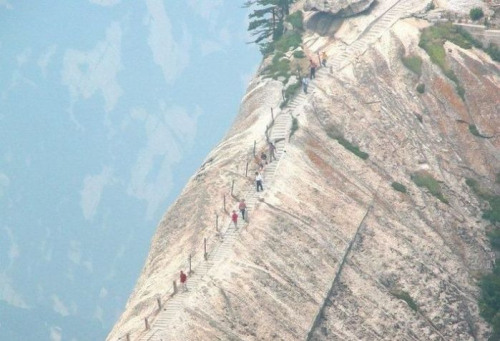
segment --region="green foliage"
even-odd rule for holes
[[[416,312],[417,310],[418,312],[418,307],[416,303],[408,293],[404,291],[391,291],[391,293],[393,296],[406,302],[411,309]]]
[[[284,28],[284,21],[287,16],[289,16],[289,11],[290,5],[296,0],[247,0],[243,7],[251,7],[255,8],[249,15],[250,22],[249,23],[248,29],[254,38],[253,42],[259,44],[261,52],[265,55],[269,54],[274,50],[273,42],[277,41],[282,38],[285,31]],[[295,15],[294,20],[298,20]]]
[[[483,213],[482,218],[488,220],[493,223],[497,223],[500,222],[500,195],[495,195],[481,188],[481,187],[477,181],[473,179],[466,179],[466,183],[479,198],[488,202],[489,204],[489,209],[484,210]]]
[[[471,178],[467,178],[465,182],[477,195],[480,187],[479,188],[479,183],[475,180]]]
[[[295,83],[288,85],[284,92],[284,99],[280,106],[281,109],[284,108],[297,92],[300,89],[301,85],[300,81],[296,81]]]
[[[290,23],[295,30],[303,30],[303,15],[302,11],[299,10],[287,16],[286,21]]]
[[[496,45],[492,43],[491,43],[485,51],[485,52],[489,54],[492,59],[493,60],[499,62],[500,62],[500,48]]]
[[[284,77],[284,83],[286,83],[290,76],[290,60],[285,57],[283,53],[277,52],[273,57],[270,64],[264,68],[262,72],[265,78],[270,78],[277,79],[280,77]]]
[[[456,26],[457,31],[465,40],[470,42],[474,47],[481,49],[483,48],[483,46],[482,42],[474,38],[468,31],[463,28],[459,26]]]
[[[479,302],[480,315],[491,324],[493,331],[492,335],[489,340],[500,340],[500,267],[497,265],[498,261],[497,259],[492,273],[482,277],[479,284],[481,291]]]
[[[493,248],[497,250],[500,250],[500,230],[496,228],[495,228],[487,234],[490,240],[490,242]],[[499,269],[500,271],[500,268]]]
[[[456,91],[460,98],[464,101],[465,101],[465,90],[460,84],[456,84]]]
[[[443,196],[439,182],[433,178],[430,174],[423,172],[419,172],[412,175],[411,178],[415,184],[419,187],[426,188],[429,192],[443,203],[448,204],[448,200]]]
[[[428,3],[425,9],[426,12],[428,12],[435,9],[435,5],[433,1],[430,1],[432,2]]]
[[[481,19],[484,15],[482,8],[478,7],[474,7],[476,8],[472,8],[469,13],[470,18],[474,21]]]
[[[410,70],[419,76],[421,75],[422,67],[422,60],[419,56],[413,55],[411,56],[405,57],[401,57],[402,63]]]
[[[272,47],[271,51],[275,50],[275,54],[273,57],[270,65],[263,69],[263,73],[264,77],[276,79],[280,77],[284,77],[283,83],[287,83],[291,75],[290,64],[290,60],[285,57],[285,53],[293,48],[297,48],[302,42],[302,36],[297,32],[293,31],[291,32],[287,32],[278,40],[272,43]]]
[[[471,124],[470,126],[469,124],[469,130],[472,135],[482,138],[487,138],[487,136],[485,136],[480,133],[475,125]]]
[[[425,84],[421,83],[417,85],[416,89],[418,93],[423,94],[425,91]]]
[[[369,154],[360,150],[359,147],[353,144],[344,138],[343,134],[335,127],[331,126],[326,129],[327,134],[330,138],[334,139],[345,148],[353,153],[357,156],[364,160],[368,159],[369,158]]]
[[[289,136],[290,139],[299,128],[299,126],[297,118],[292,116],[292,125],[291,130]]]
[[[392,185],[393,189],[402,193],[407,193],[407,187],[402,184],[398,182],[392,182],[391,187]]]
[[[481,316],[492,325],[493,333],[489,340],[500,340],[500,260],[496,259],[493,270],[493,272],[482,277],[479,283],[480,289],[479,307]],[[500,222],[500,196],[491,193],[481,188],[480,184],[476,180],[468,178],[465,182],[479,198],[488,201],[490,208],[483,212],[483,218],[488,220],[495,224]],[[500,230],[497,224],[487,234],[493,249],[498,252],[500,251]],[[499,172],[497,181],[500,176]]]
[[[293,57],[299,59],[305,58],[305,54],[304,51],[300,50],[298,50],[293,52]]]
[[[479,137],[481,137],[481,135],[477,129],[478,128],[474,125],[469,125],[468,127],[470,132],[471,132],[472,135]]]
[[[275,50],[283,52],[288,52],[290,49],[299,47],[302,43],[302,37],[300,33],[295,31],[290,31],[292,32],[286,32],[279,40],[275,41],[274,46]]]
[[[443,45],[446,40],[450,41],[459,46],[465,49],[469,49],[473,46],[479,46],[480,42],[476,41],[472,36],[462,29],[449,23],[444,23],[429,27],[423,30],[419,44],[420,47],[425,50],[434,64],[438,65],[446,76],[455,83],[456,91],[459,96],[465,101],[465,89],[461,86],[457,76],[451,69],[446,61],[446,54]]]
[[[496,195],[498,196],[491,196],[489,200],[488,200],[490,207],[490,209],[484,211],[482,217],[482,218],[490,221],[494,223],[499,223],[500,221],[500,196]]]

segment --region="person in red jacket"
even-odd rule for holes
[[[184,291],[188,291],[187,284],[187,276],[181,269],[180,274],[180,279],[181,287],[182,287]]]
[[[231,217],[234,224],[235,228],[237,228],[237,225],[238,215],[234,209]]]

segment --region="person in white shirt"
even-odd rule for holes
[[[256,178],[255,177],[256,185],[256,189],[258,193],[260,188],[261,191],[263,191],[263,180],[262,176],[259,172],[255,172]]]

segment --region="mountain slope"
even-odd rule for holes
[[[357,45],[342,46],[353,36],[353,32],[341,27],[334,40],[306,33],[305,44],[312,52],[329,50],[331,67],[321,69],[307,96],[303,95],[279,112],[282,83],[255,77],[242,103],[240,113],[227,136],[212,152],[159,225],[146,265],[124,314],[107,339],[114,340],[129,333],[132,339],[205,340],[374,340],[427,340],[432,339],[485,340],[489,329],[479,315],[477,277],[491,267],[493,258],[485,232],[488,223],[480,218],[482,205],[465,183],[466,178],[474,178],[498,191],[493,179],[500,170],[499,68],[483,51],[465,50],[449,42],[445,44],[446,60],[464,89],[462,100],[455,85],[418,45],[423,22],[410,19],[399,21],[395,17],[387,20],[389,24],[375,36]],[[203,239],[208,238],[209,260],[219,242],[215,234],[215,212],[224,231],[230,222],[223,209],[224,194],[228,212],[237,206],[230,194],[233,180],[235,197],[240,197],[252,187],[254,164],[252,159],[254,140],[258,151],[266,148],[264,132],[271,119],[271,107],[274,115],[291,115],[297,119],[298,129],[291,138],[272,179],[265,179],[265,190],[251,211],[249,225],[242,226],[227,257],[215,263],[202,280],[198,288],[188,293],[163,333],[153,336],[144,329],[144,317],[153,326],[158,315],[156,299],[167,300],[180,269],[186,269],[189,252],[193,255],[194,271],[203,261]],[[422,60],[421,75],[416,75],[402,64],[402,56],[417,56]],[[475,125],[487,139],[472,135],[469,125]],[[394,189],[395,182],[405,186],[406,194]],[[418,84],[426,84],[422,94],[415,90]],[[248,159],[250,165],[247,178],[245,174]],[[358,32],[368,32],[358,25]]]

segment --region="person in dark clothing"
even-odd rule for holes
[[[311,80],[315,78],[316,64],[312,59],[309,59],[310,65],[310,78]]]
[[[263,163],[267,164],[267,157],[266,153],[262,152],[261,155],[261,159]]]
[[[275,152],[276,148],[272,142],[269,142],[269,154],[270,156],[269,161],[270,163],[274,160],[272,159],[276,160]]]

